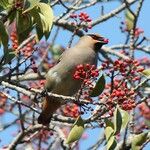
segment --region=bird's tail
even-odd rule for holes
[[[51,121],[52,115],[47,116],[47,115],[42,112],[39,116],[38,119],[38,123],[41,124],[45,125],[49,125],[50,121]]]
[[[42,106],[42,111],[39,117],[38,118],[38,122],[39,124],[48,125],[50,122],[53,114],[61,105],[60,101],[57,101],[56,97],[55,99],[49,98],[51,97],[46,96],[46,98],[44,98]]]

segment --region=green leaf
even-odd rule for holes
[[[84,122],[81,117],[82,116],[79,116],[73,126],[67,138],[66,143],[69,144],[78,140],[79,140],[82,135],[82,134],[84,130]]]
[[[8,18],[9,22],[10,25],[16,18],[17,12],[17,11],[18,10],[13,10],[10,14]]]
[[[91,97],[95,97],[100,95],[103,91],[105,87],[105,79],[103,73],[102,75],[97,82],[93,90],[90,95]]]
[[[121,109],[120,108],[120,112],[122,117],[122,125],[121,129],[125,128],[127,125],[130,119],[130,116],[128,112]]]
[[[17,29],[19,33],[21,33],[27,30],[27,29],[32,27],[33,23],[32,19],[30,14],[26,13],[27,14],[22,14],[22,12],[17,12],[19,13],[18,16],[18,20]]]
[[[111,136],[110,140],[108,141],[107,142],[107,150],[114,150],[117,145],[117,144],[116,140],[114,136]]]
[[[50,0],[41,0],[39,1],[45,3],[50,4]]]
[[[106,118],[104,120],[107,128],[107,126],[110,126],[114,131],[114,125],[111,121]]]
[[[7,53],[5,54],[4,59],[4,64],[6,64],[10,63],[15,56],[16,56],[15,52],[10,49],[9,49]]]
[[[122,128],[123,130],[127,125],[130,119],[130,114],[129,116],[128,112],[125,111],[118,107],[117,107],[114,113],[114,134],[116,134],[120,132]]]
[[[34,20],[34,21],[36,24],[36,28],[39,39],[39,40],[41,39],[43,35],[47,38],[48,38],[52,25],[53,21],[53,12],[50,6],[44,3],[38,3],[38,5],[31,10],[31,15],[33,16]]]
[[[106,124],[105,133],[107,144],[107,150],[111,150],[115,148],[117,144],[116,141],[115,137],[113,133],[114,133],[114,126],[112,122],[107,119],[104,120]]]
[[[39,39],[40,40],[44,35],[47,39],[49,36],[52,25],[53,21],[53,12],[50,6],[51,5],[49,5],[45,3],[39,2],[39,0],[38,1],[34,0],[28,0],[26,5],[27,9],[22,13],[24,14],[28,13],[32,16],[30,16],[30,19],[31,17],[30,22],[32,22],[32,25],[35,24],[36,31]],[[33,18],[33,23],[32,21]]]
[[[43,31],[43,33],[45,33],[47,29],[46,19],[43,14],[39,13],[39,15],[41,22],[41,28]]]
[[[50,32],[52,26],[53,20],[53,12],[50,6],[44,3],[39,3],[38,6],[40,10],[40,12],[43,16],[45,19],[46,20],[43,19],[44,22],[45,20],[46,28],[46,32]]]
[[[43,37],[46,30],[44,22],[42,19],[43,19],[43,17],[39,12],[38,13],[36,9],[33,9],[31,14],[32,14],[34,21],[36,25],[36,31],[38,36],[38,40],[39,40]]]
[[[18,40],[19,42],[20,43],[26,39],[29,35],[33,28],[33,21],[31,15],[29,13],[23,14],[22,15],[22,11],[17,11],[16,23],[17,29]]]
[[[114,134],[118,134],[120,132],[122,125],[122,116],[119,108],[117,107],[114,112]]]
[[[133,29],[135,17],[134,16],[129,10],[126,10],[125,17],[126,25],[128,30],[131,31],[129,30]]]
[[[134,150],[140,150],[140,149],[144,142],[146,142],[148,133],[140,133],[142,134],[135,135],[132,139],[131,149]]]
[[[142,74],[143,74],[148,77],[149,75],[150,77],[150,69],[147,69],[143,71]]]
[[[39,4],[39,1],[41,0],[27,0],[25,5],[25,9],[23,13],[25,13],[29,11]]]
[[[44,34],[42,30],[40,29],[42,28],[36,27],[37,37],[38,41],[39,40],[43,37]]]
[[[1,6],[5,9],[9,8],[10,6],[10,4],[13,3],[9,0],[0,0],[0,6]],[[11,3],[10,3],[10,2],[11,2]]]
[[[8,40],[9,42],[8,34],[6,28],[1,20],[0,21],[0,44],[2,41],[3,47],[4,45],[4,50],[7,50],[8,46]]]
[[[1,0],[0,2],[0,6],[2,6],[4,8],[7,6],[8,0]]]
[[[113,137],[114,130],[114,126],[112,122],[110,120],[106,119],[104,120],[106,125],[105,132],[106,139],[108,142],[111,137],[112,135]]]

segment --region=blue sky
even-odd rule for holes
[[[124,15],[125,14],[121,13],[115,17],[114,17],[111,19],[98,25],[91,30],[90,32],[95,33],[99,33],[103,35],[108,38],[110,42],[109,43],[110,47],[112,45],[119,44],[123,43],[125,38],[124,34],[121,33],[119,29],[120,23],[122,21],[124,21]],[[138,27],[144,29],[144,32],[147,37],[150,37],[150,23],[149,19],[150,11],[150,2],[149,0],[145,0],[140,16],[138,23]],[[84,140],[80,142],[80,149],[82,150],[86,150],[90,145],[94,144],[100,135],[102,134],[101,129],[89,129],[91,130],[87,130],[88,138],[88,140]],[[12,139],[13,137],[14,136],[9,134],[14,131],[11,130],[15,130],[15,126],[12,128],[7,129],[5,132],[0,132],[0,138],[1,142],[0,143],[0,147],[3,145],[8,144]],[[59,36],[56,41],[57,44],[67,46],[69,39],[69,35],[71,34],[66,32],[68,31],[63,31],[61,35],[60,33]],[[100,12],[101,4],[98,6],[94,6],[89,9],[83,10],[86,12],[92,17],[90,18],[94,18],[100,15]],[[110,3],[104,4],[104,12],[109,12],[121,4],[115,1]],[[0,115],[0,122],[3,121],[6,122],[10,120],[12,120],[13,116],[9,113],[1,117]],[[60,9],[54,10],[55,14],[55,15],[60,14],[60,11],[62,11],[61,7]],[[140,57],[141,57],[145,55],[144,53],[139,53],[139,54],[135,56]],[[144,150],[149,150],[150,148],[150,144],[145,147]],[[74,41],[78,40],[77,39],[76,37]],[[1,127],[1,123],[0,123],[0,127]]]

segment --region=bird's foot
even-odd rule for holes
[[[44,89],[41,93],[40,95],[44,97],[48,95],[48,93],[47,89]]]

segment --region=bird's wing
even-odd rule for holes
[[[47,73],[46,78],[46,82],[45,87],[48,91],[52,91],[55,86],[57,83],[58,81],[59,83],[58,79],[59,80],[57,73],[58,72],[52,71],[52,69]]]
[[[68,50],[66,50],[60,55],[60,59],[59,57],[58,61],[59,63],[66,54]]]

